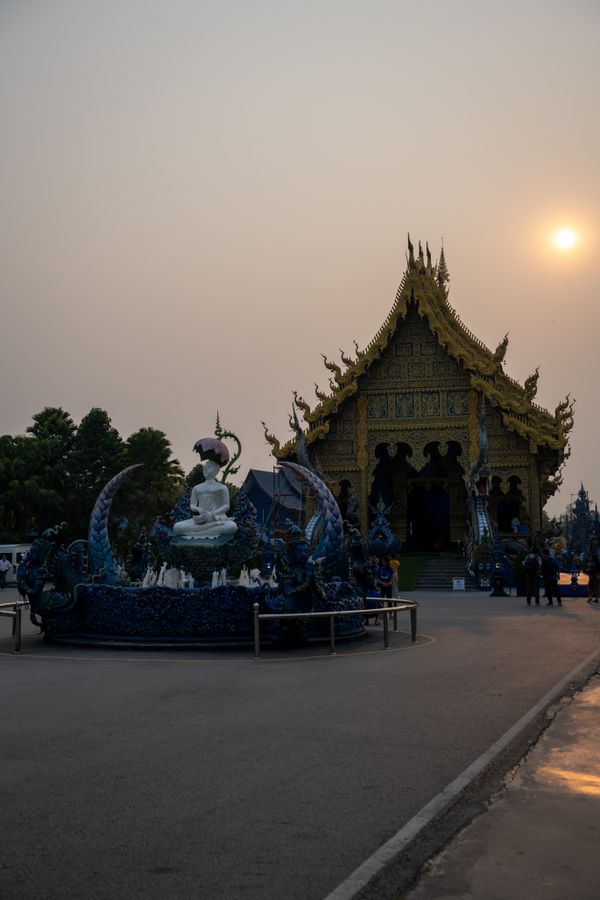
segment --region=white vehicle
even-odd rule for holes
[[[16,583],[16,574],[18,565],[27,554],[32,544],[0,544],[0,558],[6,558],[11,564],[11,569],[7,572],[6,579],[6,584],[12,584]]]

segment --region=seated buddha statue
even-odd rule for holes
[[[205,481],[193,487],[190,498],[190,511],[194,514],[191,518],[175,523],[174,530],[176,536],[189,540],[210,540],[224,536],[233,536],[237,529],[236,523],[226,515],[230,505],[229,492],[225,484],[215,481],[220,468],[218,463],[209,459],[203,466]]]

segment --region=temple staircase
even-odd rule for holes
[[[422,569],[414,585],[414,590],[431,590],[443,591],[452,590],[454,577],[465,577],[465,561],[461,555],[451,553],[445,554],[441,553],[435,556],[429,557]]]

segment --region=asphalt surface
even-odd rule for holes
[[[406,615],[388,653],[382,650],[381,628],[370,628],[371,637],[329,658],[326,647],[285,654],[266,651],[260,662],[252,659],[249,651],[161,651],[76,648],[44,644],[30,628],[20,656],[10,655],[9,621],[0,619],[0,738],[1,830],[0,897],[5,898],[225,898],[321,900],[524,714],[560,679],[600,646],[600,612],[582,599],[564,601],[563,609],[527,608],[523,599],[471,594],[412,594],[419,602],[419,644],[411,646]],[[393,896],[393,880],[372,896]]]
[[[460,833],[426,868],[417,886],[405,896],[411,900],[470,900],[475,897],[490,900],[525,897],[529,900],[563,900],[570,897],[579,900],[598,900],[600,880],[600,858],[597,849],[600,815],[600,761],[598,751],[600,739],[600,679],[596,677],[579,693],[566,702],[556,703],[554,720],[525,759],[507,777],[504,790],[496,796],[485,812]]]

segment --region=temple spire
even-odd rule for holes
[[[408,232],[408,250],[409,254],[408,259],[408,267],[411,269],[415,267],[414,247],[412,243],[410,238],[410,234]]]
[[[437,268],[437,280],[439,285],[443,287],[449,282],[450,278],[445,258],[443,243],[442,241],[441,252],[439,262]]]

